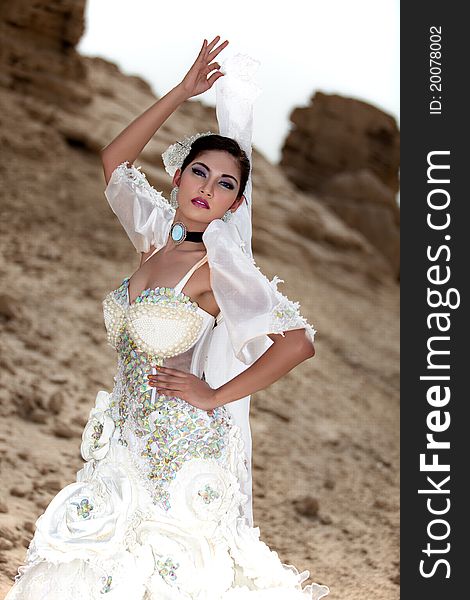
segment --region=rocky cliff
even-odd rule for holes
[[[295,108],[291,114],[292,128],[283,146],[280,164],[284,173],[295,186],[336,213],[348,225],[361,233],[388,261],[395,276],[399,278],[399,225],[400,213],[396,198],[399,187],[399,133],[395,119],[378,108],[360,100],[316,92],[307,107]]]

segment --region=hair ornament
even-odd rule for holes
[[[208,131],[204,133],[197,133],[191,136],[187,136],[182,140],[178,141],[171,145],[163,152],[162,157],[166,172],[172,177],[173,177],[177,169],[181,167],[186,157],[189,153],[193,142],[200,137],[212,135],[212,132]]]

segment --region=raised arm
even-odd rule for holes
[[[228,41],[223,42],[218,48],[214,48],[221,36],[216,36],[209,45],[205,39],[197,58],[182,81],[129,124],[117,137],[101,150],[101,155],[105,178],[107,184],[115,168],[126,161],[132,164],[158,130],[172,113],[187,99],[207,91],[223,73],[217,70],[221,66],[217,63],[212,61],[227,45]],[[213,70],[218,71],[207,77]]]
[[[126,161],[133,164],[143,149],[170,115],[187,99],[182,88],[178,85],[157,101],[142,114],[135,119],[109,144],[101,150],[101,155],[105,178],[107,184],[115,168],[120,164]]]

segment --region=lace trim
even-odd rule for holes
[[[277,305],[271,310],[270,317],[270,328],[273,333],[279,333],[284,336],[284,332],[292,329],[301,328],[305,329],[308,337],[313,345],[315,335],[318,331],[300,314],[300,303],[289,299],[277,289],[277,285],[285,281],[276,275],[270,281],[256,264],[255,260],[247,255],[247,257],[273,289],[279,301]]]
[[[137,532],[138,528],[141,524],[154,518],[154,513],[150,510],[139,507],[134,511],[128,522],[128,526],[124,538],[125,549],[131,552],[135,552],[141,546],[137,536]]]
[[[125,418],[125,406],[126,402],[125,393],[126,389],[125,382],[125,365],[121,358],[119,358],[117,372],[114,378],[114,387],[110,397],[110,403],[109,405],[110,415],[114,422],[116,427],[113,437],[115,437],[120,445],[127,446],[127,444],[122,435],[122,429]]]
[[[124,181],[130,184],[135,191],[138,188],[145,189],[148,193],[155,206],[168,210],[168,208],[176,212],[167,199],[164,197],[162,192],[156,190],[148,181],[145,173],[140,170],[142,166],[136,167],[128,161],[125,161],[117,166],[112,175],[113,180],[117,183]]]
[[[272,309],[270,316],[270,330],[274,333],[279,333],[284,336],[284,332],[290,330],[298,328],[304,328],[311,342],[313,343],[316,331],[300,313],[300,303],[292,301],[279,292],[276,293],[282,298],[277,305]]]

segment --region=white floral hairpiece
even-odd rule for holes
[[[213,133],[209,131],[204,133],[197,133],[194,135],[185,137],[184,139],[171,145],[163,152],[162,157],[166,172],[172,177],[173,177],[177,169],[181,167],[186,157],[189,153],[193,142],[200,137],[210,135]]]

